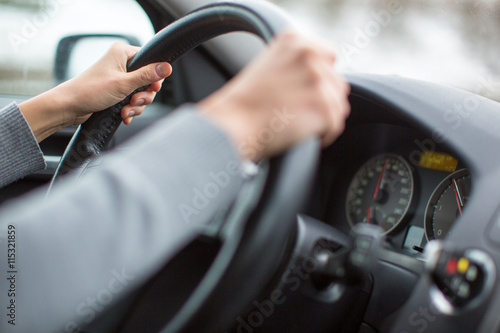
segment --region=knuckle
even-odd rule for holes
[[[140,74],[140,78],[142,82],[151,82],[152,80],[152,76],[148,70],[142,70]]]
[[[351,113],[351,106],[349,102],[347,101],[346,100],[346,104],[344,108],[345,114],[345,119],[347,119]]]
[[[343,79],[344,90],[346,95],[349,95],[351,92],[351,85],[347,82],[344,80]]]
[[[287,30],[289,31],[286,31],[279,36],[278,41],[287,45],[289,45],[297,42],[299,38],[300,38],[298,33],[297,32],[292,30]]]
[[[309,45],[305,44],[297,46],[297,51],[296,53],[298,57],[301,61],[304,61],[309,62],[315,60],[315,59],[317,55],[317,50]]]
[[[317,68],[313,65],[315,64],[309,63],[307,67],[308,79],[309,83],[313,89],[318,90],[319,93],[322,88],[323,84],[323,74],[317,70]]]
[[[122,42],[116,41],[118,42],[114,42],[111,47],[111,50],[116,52],[119,51],[123,50],[124,48],[127,44],[126,44]]]
[[[338,133],[343,131],[345,127],[345,118],[343,114],[341,113],[339,113],[334,116],[332,120],[333,130]],[[343,109],[342,107],[341,109]]]
[[[346,126],[345,121],[340,121],[337,125],[336,132],[336,136],[338,136],[344,132]]]

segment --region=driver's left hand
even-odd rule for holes
[[[163,80],[172,73],[172,66],[167,63],[154,63],[127,74],[127,62],[141,49],[124,43],[115,43],[111,49],[96,63],[85,72],[61,85],[58,89],[62,91],[66,90],[73,100],[71,112],[67,117],[74,118],[73,124],[78,125],[87,120],[91,113],[105,109],[121,101],[139,87],[149,86],[147,90],[133,95],[131,103],[123,108],[121,114],[125,124],[129,124],[132,119],[142,113],[146,105],[151,104],[156,94],[160,90]]]
[[[148,86],[147,90],[137,93],[132,96],[130,104],[122,108],[121,113],[124,123],[128,125],[134,117],[141,115],[146,105],[151,104],[156,94],[160,90],[163,80],[172,73],[172,66],[167,63],[154,63],[132,72],[127,72],[127,62],[138,52],[139,48],[122,43],[115,43],[111,49],[96,63],[86,71],[78,76],[42,94],[23,102],[19,106],[23,114],[31,128],[38,142],[65,127],[73,125],[79,125],[86,121],[92,113],[106,109],[120,102],[138,88]]]

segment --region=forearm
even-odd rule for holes
[[[48,202],[42,202],[43,192],[18,202],[0,212],[0,234],[6,234],[9,225],[15,226],[17,238],[16,250],[19,255],[16,260],[18,294],[16,302],[19,319],[15,326],[18,331],[53,331],[75,321],[79,326],[90,320],[88,300],[94,298],[113,281],[120,292],[112,291],[113,301],[118,300],[154,274],[179,249],[198,235],[199,230],[212,218],[218,209],[231,202],[236,195],[243,181],[237,170],[238,157],[228,139],[212,123],[197,115],[184,111],[150,130],[135,141],[140,143],[126,152],[114,153],[106,158],[101,169],[77,185],[69,181],[55,191]],[[199,193],[204,193],[208,184],[218,186],[216,196],[202,197],[203,205],[198,205],[195,201]],[[7,279],[3,275],[0,279],[0,304],[7,304]],[[10,327],[4,319],[0,324],[0,331],[7,332]],[[123,283],[116,282],[116,274],[125,276]],[[1,244],[1,253],[7,253],[5,239]]]

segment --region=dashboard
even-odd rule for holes
[[[315,215],[347,235],[356,223],[367,223],[379,225],[385,232],[387,242],[396,250],[416,257],[420,256],[427,242],[433,239],[442,239],[452,232],[452,225],[462,214],[470,195],[472,186],[471,177],[464,161],[442,140],[434,134],[423,132],[406,120],[396,118],[388,111],[366,99],[354,96],[351,101],[352,107],[352,114],[344,133],[333,146],[324,151],[321,163],[318,182],[316,186],[315,200],[311,205]]]

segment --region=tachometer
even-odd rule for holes
[[[413,177],[410,167],[406,161],[402,156],[394,154],[383,154],[374,157],[368,161],[358,170],[350,184],[347,195],[346,204],[346,212],[349,223],[353,226],[358,223],[365,223],[376,224],[381,227],[388,233],[395,229],[402,221],[408,211],[412,200],[414,188]]]
[[[425,216],[425,232],[428,240],[437,239],[443,239],[449,232],[455,221],[462,213],[465,205],[469,198],[471,187],[470,175],[466,169],[462,169],[450,175],[442,181],[434,191],[427,205]]]

